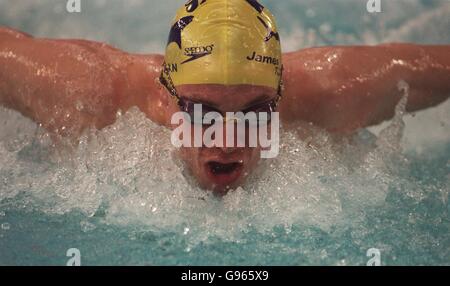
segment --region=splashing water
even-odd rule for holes
[[[420,222],[427,222],[428,227],[448,228],[448,188],[439,188],[440,184],[425,186],[416,180],[411,181],[410,163],[401,151],[400,142],[404,127],[403,118],[407,97],[407,83],[400,83],[399,88],[406,94],[397,107],[395,120],[376,137],[366,130],[340,144],[333,144],[333,139],[320,130],[315,130],[313,137],[301,141],[296,130],[282,132],[280,156],[276,159],[264,161],[247,184],[220,200],[194,186],[178,160],[176,150],[170,145],[170,131],[154,124],[136,109],[120,116],[115,124],[101,131],[93,131],[82,138],[80,146],[71,152],[59,151],[52,147],[45,133],[29,128],[29,134],[16,137],[5,136],[0,143],[2,188],[0,194],[0,205],[6,221],[12,212],[11,222],[2,224],[3,243],[9,244],[21,234],[20,229],[13,233],[16,224],[25,229],[40,232],[34,227],[35,221],[67,220],[71,226],[66,228],[57,244],[61,247],[71,240],[68,236],[74,236],[76,240],[104,239],[105,235],[115,236],[119,240],[127,240],[130,247],[136,243],[143,249],[156,248],[157,258],[140,255],[115,258],[115,263],[182,263],[187,261],[212,264],[230,261],[241,263],[267,262],[273,264],[320,263],[343,264],[365,261],[364,251],[360,249],[360,257],[348,255],[343,261],[334,255],[340,251],[341,244],[358,248],[378,246],[389,252],[395,252],[393,242],[383,237],[383,244],[376,240],[380,232],[404,230],[403,239],[410,241],[412,235],[428,235],[423,238],[418,237],[418,244],[438,243],[438,258],[448,259],[444,237],[427,237],[434,233],[414,232]],[[235,248],[236,253],[249,246],[263,252],[260,256],[237,259],[231,257],[214,257],[224,253],[219,245]],[[18,123],[30,126],[11,111],[2,110],[6,130],[13,130]],[[391,218],[393,207],[401,207],[400,213],[414,229],[411,234],[403,225],[397,230],[399,216]],[[117,241],[94,250],[104,256],[97,262],[104,264],[107,256],[116,251]],[[413,207],[424,207],[422,200],[432,200],[432,213],[414,211]],[[214,249],[206,258],[200,259],[196,253]],[[175,254],[171,259],[164,256],[168,248]],[[281,249],[280,258],[271,257]],[[436,213],[436,206],[442,209],[442,213]],[[375,236],[373,245],[367,243]],[[118,229],[117,233],[109,234],[114,229]],[[438,263],[447,261],[432,259]],[[448,180],[442,184],[448,186]]]
[[[281,134],[280,156],[276,159],[263,161],[246,185],[220,199],[200,190],[186,173],[170,141],[170,132],[148,120],[136,108],[118,117],[117,123],[103,130],[87,132],[75,150],[56,150],[45,132],[33,123],[12,111],[0,110],[0,265],[35,264],[65,265],[67,248],[79,248],[82,254],[82,264],[219,265],[225,264],[254,265],[297,265],[301,264],[366,265],[368,248],[380,248],[383,264],[450,264],[450,204],[448,198],[450,187],[450,133],[448,127],[449,103],[415,118],[405,118],[404,114],[409,84],[400,81],[399,90],[405,94],[396,111],[395,119],[376,130],[363,130],[354,136],[338,142],[327,134],[306,124]],[[446,31],[450,5],[437,3],[427,11],[421,1],[411,0],[388,4],[382,16],[373,17],[363,14],[353,15],[352,27],[347,27],[350,20],[328,15],[329,6],[310,0],[299,3],[288,1],[266,2],[281,21],[285,50],[292,50],[306,45],[366,43],[375,43],[383,39],[419,41],[431,31]],[[99,33],[81,23],[95,23],[103,18],[96,15],[104,12],[112,18],[125,7],[117,1],[90,1],[83,19],[67,17],[56,31],[49,25],[31,24],[26,31],[46,35],[89,38],[108,41],[130,50],[162,50],[170,18],[159,28],[134,23],[124,27],[125,32],[118,34],[113,26],[98,24],[106,33]],[[19,28],[24,21],[13,17],[36,6],[28,1],[18,5],[0,1],[0,20]],[[126,9],[138,22],[152,10],[144,9],[150,1],[135,0]],[[343,11],[366,1],[348,1],[341,4],[326,4]],[[437,37],[425,38],[425,42],[448,41],[448,32]],[[180,2],[163,7],[171,17]],[[313,130],[311,137],[301,139],[299,135],[305,128]],[[45,18],[46,9],[34,9],[39,19]],[[50,5],[47,0],[40,5]]]

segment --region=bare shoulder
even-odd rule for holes
[[[317,123],[321,116],[318,113],[323,105],[323,96],[337,83],[336,76],[335,66],[342,56],[342,52],[339,48],[331,47],[320,47],[318,48],[310,48],[298,51],[283,54],[283,58],[284,72],[283,77],[284,87],[283,100],[281,101],[280,110],[281,117],[285,122],[289,122],[298,120]]]
[[[68,40],[34,38],[18,31],[2,27],[0,31],[0,81],[5,84],[0,85],[0,92],[3,104],[18,111],[37,122],[51,132],[65,136],[76,137],[86,128],[94,127],[100,129],[115,122],[117,110],[136,103],[136,99],[145,97],[155,86],[154,79],[162,62],[160,55],[134,55],[102,43],[83,40]]]
[[[350,133],[365,125],[369,122],[371,113],[368,109],[369,105],[382,105],[383,101],[375,96],[376,89],[381,88],[380,83],[376,88],[374,79],[385,75],[382,70],[388,71],[387,66],[392,58],[385,51],[391,49],[387,46],[383,47],[357,46],[335,46],[331,47],[319,47],[302,50],[284,55],[285,75],[285,97],[281,106],[281,117],[285,122],[306,121],[335,133]],[[380,92],[391,92],[392,86],[382,85],[387,89]]]
[[[409,93],[407,111],[414,111],[432,107],[446,100],[449,96],[450,57],[449,56],[450,46],[446,45],[441,46],[394,43],[374,46],[340,46],[312,48],[290,53],[284,55],[285,72],[284,76],[285,88],[285,97],[280,105],[281,118],[288,122],[301,120],[309,122],[335,133],[350,133],[361,128],[380,123],[391,118],[394,114],[395,107],[404,94],[399,88],[399,82],[407,82],[409,86]]]

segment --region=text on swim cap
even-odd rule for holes
[[[269,56],[261,55],[260,55],[255,52],[253,52],[253,54],[247,57],[247,60],[252,61],[254,61],[266,64],[272,64],[276,66],[277,66],[280,64],[280,60],[277,58]]]
[[[169,72],[178,72],[178,65],[176,64],[171,63],[167,63],[165,64],[164,64],[163,68],[166,73]]]
[[[184,64],[198,59],[211,54],[213,52],[214,48],[214,44],[212,44],[208,46],[195,47],[191,47],[185,48],[185,56],[191,57],[180,64]]]

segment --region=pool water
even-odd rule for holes
[[[77,149],[55,150],[46,133],[35,124],[10,110],[0,108],[0,265],[67,265],[67,249],[79,248],[83,265],[367,265],[369,249],[379,249],[381,265],[450,265],[450,102],[413,115],[404,115],[403,108],[409,94],[405,91],[404,100],[398,105],[396,118],[379,126],[365,130],[338,144],[322,130],[313,130],[314,137],[302,141],[296,132],[311,127],[300,125],[298,130],[282,131],[280,157],[264,161],[246,185],[220,200],[197,188],[184,170],[170,142],[170,132],[148,120],[136,109],[118,116],[117,123],[103,130],[87,132]],[[368,14],[364,0],[328,1],[299,0],[269,1],[263,1],[277,17],[285,52],[311,46],[335,44],[373,44],[390,41],[450,44],[450,3],[446,1],[382,1],[382,14]],[[83,12],[78,15],[65,13],[65,1],[44,0],[39,2],[0,0],[0,25],[8,25],[36,35],[48,37],[77,37],[106,41],[129,51],[162,53],[170,22],[176,8],[185,1],[101,1],[83,1]]]

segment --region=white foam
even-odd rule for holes
[[[336,225],[352,223],[370,206],[382,206],[389,188],[396,185],[404,185],[413,198],[427,191],[401,174],[402,164],[406,164],[401,149],[418,150],[426,154],[436,144],[447,144],[450,140],[450,102],[439,107],[420,113],[414,118],[407,118],[404,132],[401,114],[393,121],[382,127],[378,137],[366,131],[340,145],[333,145],[328,135],[317,129],[313,142],[303,141],[293,132],[283,132],[280,156],[276,160],[264,162],[247,185],[220,200],[197,188],[185,173],[170,143],[169,131],[151,122],[135,109],[119,118],[116,124],[104,130],[87,134],[79,148],[71,154],[55,152],[46,136],[35,124],[11,111],[0,109],[0,205],[11,198],[20,198],[22,204],[56,216],[76,210],[88,216],[104,214],[104,223],[129,225],[133,224],[144,228],[168,230],[185,234],[193,244],[205,240],[210,236],[217,236],[225,240],[239,240],[242,233],[255,229],[260,232],[272,231],[274,226],[283,225],[288,233],[292,225],[314,225],[324,230]],[[27,14],[34,9],[41,19],[52,13],[53,22],[40,22],[26,31],[48,36],[89,38],[114,43],[123,49],[143,51],[143,47],[152,47],[152,52],[162,52],[170,20],[175,10],[181,3],[171,3],[150,11],[151,1],[133,1],[133,6],[122,5],[116,1],[93,1],[93,12],[80,15],[85,18],[67,17],[62,10],[35,9],[37,4],[27,1],[0,1],[0,18],[8,20],[12,26],[21,24],[24,18],[33,17]],[[375,18],[368,19],[367,27],[356,33],[336,32],[333,23],[318,23],[316,28],[307,27],[291,14],[280,20],[292,25],[283,34],[284,51],[327,43],[326,39],[345,44],[376,43],[387,40],[444,41],[448,35],[428,35],[427,30],[449,28],[445,21],[429,21],[437,15],[448,16],[448,2],[416,20],[409,12],[420,11],[421,1],[410,0],[390,5],[385,12]],[[129,17],[147,20],[126,25],[125,32],[119,33],[117,27],[110,25],[124,13]],[[96,226],[84,221],[80,225],[85,232],[91,230]],[[391,27],[379,33],[376,28],[379,23]],[[360,13],[355,18],[343,20],[360,23]],[[51,5],[51,1],[41,1],[40,5]],[[350,7],[362,1],[348,1]],[[109,19],[106,24],[101,22],[103,18]],[[54,20],[64,14],[60,22]],[[311,9],[310,17],[317,16]],[[418,36],[414,36],[417,29],[421,30]],[[156,14],[148,17],[148,11]]]
[[[327,134],[319,130],[314,131],[314,139],[302,141],[294,131],[282,133],[280,156],[274,160],[264,161],[246,186],[231,193],[221,200],[196,187],[177,158],[176,151],[170,143],[170,132],[147,119],[136,108],[118,118],[115,124],[99,132],[92,132],[84,136],[79,147],[70,154],[66,151],[56,152],[42,134],[34,136],[36,126],[27,120],[12,115],[11,111],[1,110],[0,117],[4,122],[5,130],[11,134],[18,122],[27,126],[28,132],[19,133],[20,148],[6,148],[14,136],[0,140],[2,186],[0,193],[0,202],[21,194],[22,204],[52,215],[57,215],[77,210],[89,217],[104,212],[104,222],[120,225],[136,225],[147,229],[172,231],[184,233],[193,244],[216,235],[225,240],[237,240],[244,233],[253,229],[262,232],[272,231],[274,226],[284,226],[287,232],[294,225],[314,225],[325,230],[335,225],[352,223],[369,206],[383,205],[389,186],[405,182],[406,178],[401,177],[393,168],[402,168],[398,161],[402,161],[400,141],[404,125],[402,119],[404,105],[399,105],[397,117],[377,138],[366,131],[343,144],[336,145]],[[96,227],[82,221],[82,230],[89,231]],[[410,189],[413,194],[417,186],[411,184]]]

